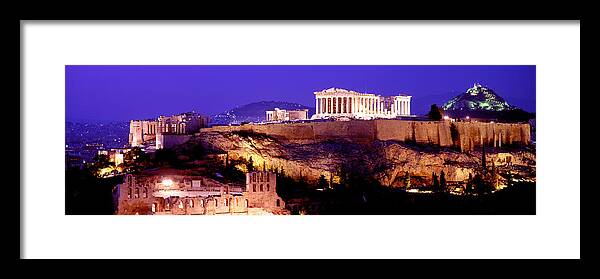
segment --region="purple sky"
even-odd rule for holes
[[[535,112],[535,66],[66,66],[66,120],[121,120],[154,118],[158,116],[194,110],[203,114],[211,115],[252,102],[263,101],[287,101],[314,107],[315,103],[313,92],[333,87],[383,95],[405,93],[413,96],[413,112],[420,113],[427,110],[432,103],[442,104],[450,98],[463,92],[477,82],[492,89],[509,103],[531,112]]]

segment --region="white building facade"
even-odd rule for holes
[[[361,119],[392,118],[403,116],[411,116],[410,109],[411,96],[403,94],[395,96],[382,96],[369,93],[364,93],[338,88],[331,88],[322,91],[314,92],[316,100],[316,114],[311,118],[316,119],[342,117]]]
[[[285,121],[302,120],[308,119],[308,109],[294,110],[283,110],[276,108],[272,111],[266,111],[266,121],[269,122]]]

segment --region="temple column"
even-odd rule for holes
[[[375,99],[372,98],[371,101],[372,99],[372,110],[371,114],[374,114],[376,110],[376,103]]]
[[[345,108],[344,113],[348,114],[349,112],[349,97],[344,97],[344,102]]]
[[[399,114],[402,115],[403,113],[403,102],[401,101],[399,101]]]
[[[317,96],[316,101],[315,108],[315,112],[318,116],[319,112],[319,99]]]
[[[362,97],[357,97],[357,106],[358,112],[359,114],[362,110]]]
[[[407,100],[407,115],[410,115],[410,100]]]
[[[331,114],[335,114],[337,109],[337,97],[332,97],[332,105]]]
[[[364,107],[364,97],[360,97],[360,107],[359,105],[360,109],[360,112],[363,113],[364,113],[365,108]]]
[[[333,112],[334,102],[334,98],[332,97],[328,98],[330,99],[329,106],[330,106],[328,112],[330,113],[328,114],[333,114],[334,110]]]
[[[377,99],[373,99],[373,114],[377,114]]]
[[[320,98],[317,98],[317,107],[315,109],[316,114],[321,114],[322,105],[321,100]]]
[[[401,102],[401,115],[405,115],[405,102],[403,99]]]

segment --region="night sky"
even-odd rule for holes
[[[432,103],[442,104],[452,97],[464,92],[476,82],[492,89],[510,104],[535,113],[535,66],[66,66],[66,120],[71,121],[89,120],[108,121],[127,121],[131,119],[144,119],[194,110],[200,113],[211,115],[239,106],[258,101],[285,101],[315,107],[314,92],[334,87],[387,96],[402,93],[413,95],[411,108],[413,113],[425,113]]]

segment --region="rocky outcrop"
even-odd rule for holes
[[[274,168],[283,169],[286,174],[298,179],[303,179],[316,182],[322,174],[328,179],[338,177],[345,165],[351,164],[356,168],[365,170],[383,185],[399,186],[406,171],[414,178],[430,179],[433,172],[439,175],[443,170],[448,181],[463,181],[481,165],[481,154],[477,151],[467,153],[448,148],[427,147],[390,140],[377,140],[359,143],[343,139],[332,139],[306,143],[293,143],[282,141],[269,135],[246,131],[209,131],[205,130],[194,137],[191,141],[197,144],[202,144],[209,150],[229,154],[230,159],[247,159],[252,158],[257,168],[262,168],[263,162],[268,169]],[[514,165],[522,166],[526,173],[535,177],[535,153],[523,149],[519,151],[505,152],[492,152],[487,156],[491,160],[496,160],[498,165],[507,163],[506,157],[511,157],[510,162]]]
[[[531,143],[530,128],[529,123],[491,123],[469,122],[428,121],[391,120],[378,119],[366,121],[360,120],[344,121],[273,124],[260,125],[256,124],[250,124],[238,126],[220,126],[202,129],[200,133],[245,131],[267,135],[284,143],[307,144],[325,142],[331,140],[344,140],[356,143],[371,143],[375,141],[393,141],[415,143],[422,145],[433,145],[441,147],[450,147],[462,151],[470,151],[475,150],[485,143],[489,146],[515,145],[520,146],[527,146]]]

